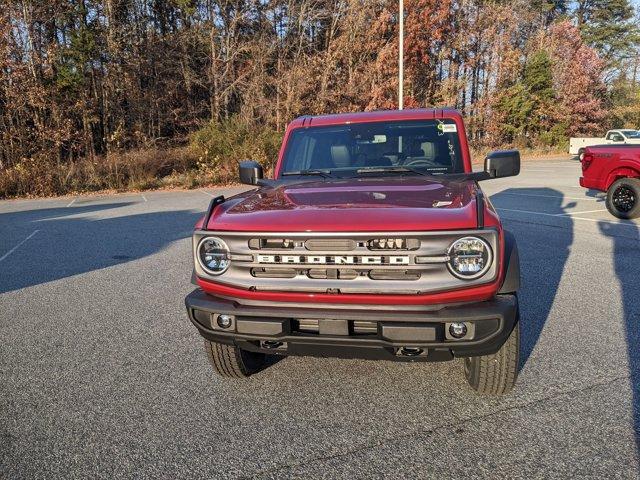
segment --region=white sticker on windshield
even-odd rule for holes
[[[439,123],[438,125],[438,129],[443,133],[456,133],[457,131],[457,127],[455,123],[453,124],[449,124]]]

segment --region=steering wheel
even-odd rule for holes
[[[431,167],[435,165],[435,163],[429,160],[425,159],[416,159],[414,160],[410,160],[402,164],[405,166],[410,167]]]

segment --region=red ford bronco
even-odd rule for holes
[[[580,179],[580,185],[583,187],[607,192],[606,201],[606,206],[610,213],[618,218],[625,219],[638,218],[640,214],[640,146],[628,145],[603,145],[586,147],[581,159],[583,175]]]
[[[288,126],[272,179],[264,179],[261,165],[248,160],[240,164],[240,180],[257,188],[230,198],[216,197],[193,233],[194,282],[199,287],[185,298],[188,316],[205,340],[205,348],[215,372],[225,377],[245,377],[262,369],[269,355],[301,355],[415,361],[440,361],[464,358],[464,373],[470,385],[480,393],[504,394],[513,387],[518,372],[519,352],[519,259],[514,237],[504,230],[493,206],[480,189],[477,181],[519,174],[520,160],[518,151],[499,151],[486,156],[484,171],[473,173],[461,114],[451,109],[413,109],[297,118]]]

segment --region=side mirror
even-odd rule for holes
[[[261,165],[257,162],[250,160],[245,160],[240,162],[239,167],[239,174],[240,182],[244,184],[253,185],[257,185],[259,180],[263,179],[263,169]]]
[[[485,159],[484,168],[486,174],[488,174],[489,178],[500,178],[514,176],[518,175],[520,171],[520,155],[518,150],[503,150],[489,153]]]

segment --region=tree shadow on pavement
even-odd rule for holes
[[[491,196],[491,200],[501,216],[506,229],[514,234],[518,244],[521,269],[521,288],[519,293],[521,333],[520,346],[520,369],[524,368],[538,342],[543,329],[549,317],[558,290],[573,241],[573,219],[565,214],[573,204],[565,204],[563,193],[555,189],[543,187],[544,188],[510,188]],[[542,207],[540,216],[523,213],[519,214],[517,210],[534,211],[534,205]]]
[[[613,261],[615,272],[619,282],[624,319],[624,328],[626,340],[628,361],[633,404],[633,413],[634,432],[637,451],[640,451],[640,296],[638,292],[638,275],[640,271],[640,231],[631,224],[618,224],[607,222],[599,222],[600,231],[613,241]]]
[[[16,245],[30,233],[39,230],[0,263],[0,293],[11,291],[136,260],[154,254],[173,242],[190,236],[195,223],[202,214],[191,210],[183,210],[127,214],[121,209],[132,204],[128,202],[80,206],[72,208],[61,207],[0,214],[0,232],[5,237],[11,234],[10,229],[20,229],[11,239],[11,244]],[[0,250],[0,257],[7,252]]]

